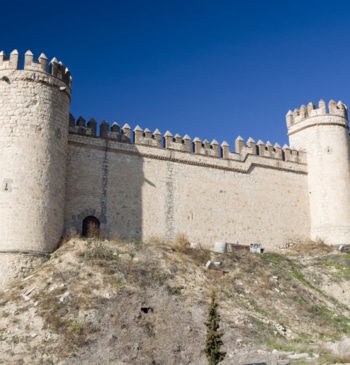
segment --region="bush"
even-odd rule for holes
[[[223,331],[219,329],[220,325],[219,323],[221,318],[217,310],[218,305],[216,299],[215,292],[213,292],[211,296],[211,303],[209,309],[208,319],[205,324],[207,328],[206,342],[206,346],[204,351],[208,360],[208,365],[216,365],[220,363],[224,359],[226,352],[219,351],[222,345],[223,345],[223,341],[221,339],[223,335]]]

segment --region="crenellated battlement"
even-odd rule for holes
[[[318,108],[311,102],[306,105],[308,106],[303,105],[299,108],[293,109],[295,111],[289,110],[286,116],[286,121],[288,129],[299,123],[310,118],[321,116],[336,116],[344,118],[347,122],[348,117],[347,106],[340,101],[339,100],[337,104],[334,100],[330,100],[328,104],[328,110],[327,110],[325,101],[321,99],[318,104]]]
[[[348,243],[350,239],[350,204],[350,191],[349,187],[350,175],[350,161],[349,157],[350,145],[347,108],[340,100],[337,104],[334,100],[329,100],[328,107],[324,101],[320,100],[317,108],[311,103],[289,112],[286,117],[290,145],[294,148],[305,151],[307,155],[308,177],[308,187],[310,210],[310,235],[313,240],[321,239],[328,243]]]
[[[33,80],[41,81],[48,81],[47,78],[48,76],[52,76],[62,81],[71,89],[72,78],[69,69],[60,62],[54,57],[48,64],[48,60],[44,53],[41,53],[37,61],[34,61],[34,55],[29,49],[24,56],[24,63],[23,70],[28,71],[33,71],[32,76]],[[9,59],[3,51],[0,52],[0,71],[7,70],[22,70],[19,66],[19,60],[20,56],[17,50],[13,50],[10,54]]]
[[[23,251],[48,253],[53,251],[64,233],[75,232],[84,235],[89,233],[86,229],[91,222],[108,237],[118,236],[129,241],[141,241],[156,236],[172,241],[178,232],[185,234],[191,242],[199,242],[208,249],[215,241],[230,242],[262,242],[266,247],[275,248],[285,243],[304,239],[323,240],[328,244],[350,244],[350,141],[348,127],[348,111],[345,104],[332,100],[327,104],[321,99],[316,107],[312,102],[286,114],[289,140],[289,146],[238,136],[231,145],[227,142],[175,134],[168,130],[163,133],[159,130],[112,123],[70,115],[71,73],[56,57],[49,61],[43,52],[36,60],[30,50],[25,53],[21,65],[19,51],[13,50],[8,57],[0,51],[0,168],[2,173],[0,214],[1,252]],[[8,268],[0,269],[0,278]]]
[[[86,123],[86,120],[80,116],[76,121],[72,114],[70,114],[69,123],[69,133],[92,137],[98,137],[124,143],[130,143],[131,137],[131,130],[130,126],[126,123],[121,129],[119,124],[115,122],[111,127],[107,121],[103,121],[100,125],[99,130],[99,136],[97,133],[97,124],[96,120],[92,118]]]
[[[273,146],[269,141],[265,143],[260,140],[256,142],[251,138],[247,139],[247,144],[240,135],[235,141],[235,151],[231,153],[229,144],[225,141],[220,144],[214,139],[210,142],[206,139],[202,141],[200,138],[196,137],[192,140],[187,134],[183,137],[178,134],[173,135],[168,129],[164,135],[157,129],[153,132],[147,128],[143,130],[140,126],[136,126],[131,134],[131,127],[126,123],[122,128],[115,121],[111,126],[107,121],[103,121],[100,125],[98,134],[96,120],[92,118],[87,122],[81,115],[77,120],[70,114],[69,129],[69,133],[72,134],[125,143],[152,147],[162,149],[178,151],[200,156],[201,155],[216,158],[239,161],[245,161],[248,155],[254,155],[260,157],[270,158],[283,161],[287,161],[306,164],[306,157],[304,152],[293,149],[286,145],[282,147],[276,142]]]
[[[66,176],[66,158],[68,146],[68,121],[70,104],[71,82],[70,72],[63,64],[54,59],[49,63],[46,56],[42,53],[36,61],[31,51],[26,52],[21,63],[18,51],[14,49],[8,58],[4,52],[0,51],[0,126],[1,152],[0,167],[4,182],[2,191],[11,193],[1,197],[0,218],[0,232],[6,237],[0,244],[0,249],[4,252],[19,251],[41,253],[45,254],[55,249],[62,235],[64,224],[64,213]],[[23,222],[21,229],[16,232],[13,228],[17,219]],[[16,207],[16,212],[10,210],[11,205]],[[31,217],[26,213],[31,210]],[[31,189],[35,184],[37,189]]]

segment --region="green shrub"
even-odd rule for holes
[[[208,360],[208,365],[217,365],[225,358],[226,352],[220,351],[220,349],[223,344],[222,338],[223,334],[223,330],[219,330],[220,326],[220,320],[221,318],[217,310],[218,305],[216,301],[216,297],[214,291],[211,296],[211,303],[209,309],[208,319],[205,324],[207,328],[206,342],[206,346],[204,351]]]

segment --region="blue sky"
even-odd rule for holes
[[[320,98],[340,100],[350,105],[349,83],[350,77],[350,1],[306,0],[237,0],[167,1],[125,0],[89,2],[85,1],[57,2],[19,0],[4,2],[1,7],[0,48],[8,55],[15,47],[22,55],[29,48],[37,58],[42,51],[50,59],[57,57],[70,69],[73,77],[73,89],[71,111],[75,117],[94,118],[99,122],[106,120],[110,122],[127,123],[133,128],[137,125],[164,133],[169,130],[173,133],[211,140],[215,138],[219,143],[225,140],[232,146],[238,134],[246,140],[250,137],[281,144],[288,143],[285,124],[285,114],[289,110],[312,101],[317,103]]]

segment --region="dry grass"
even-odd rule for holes
[[[269,273],[264,272],[260,277],[259,280],[259,288],[262,295],[265,293],[266,295],[266,291],[271,289],[273,285],[272,278],[271,274]]]
[[[113,250],[108,246],[102,243],[97,241],[92,243],[91,247],[89,247],[86,251],[84,255],[85,260],[100,260],[113,261],[118,260],[118,252],[114,250]]]
[[[72,228],[62,237],[62,238],[58,246],[58,248],[60,248],[66,245],[72,240],[76,239],[80,239],[81,237],[80,233],[76,230]]]
[[[349,363],[350,355],[350,339],[346,339],[336,343],[328,344],[321,344],[317,350],[320,354],[321,359],[323,360],[322,364],[345,364]]]
[[[162,237],[155,236],[149,237],[146,241],[147,245],[159,247],[161,249],[170,250],[177,253],[181,254],[185,254],[188,258],[192,259],[195,263],[201,266],[206,264],[206,263],[211,257],[210,251],[203,249],[199,246],[198,248],[191,248],[190,242],[185,234],[179,232],[175,237],[174,241],[171,242],[166,239]],[[180,261],[177,265],[181,265]]]
[[[163,237],[157,236],[149,236],[145,241],[146,244],[152,245],[160,247],[168,247],[171,245],[167,239]]]
[[[43,297],[35,296],[34,295],[34,299],[38,301],[38,314],[45,318],[45,326],[50,329],[57,332],[66,325],[65,315],[67,314],[66,304],[60,302],[59,297],[61,295],[65,292],[66,288],[64,286],[60,286],[49,292],[51,294]]]
[[[180,251],[184,251],[190,248],[190,242],[185,234],[181,233],[178,233],[175,238],[174,245],[175,248]]]
[[[127,241],[120,236],[119,232],[116,232],[113,236],[109,241],[110,244],[113,245],[122,246],[130,244],[131,243]]]
[[[118,311],[123,301],[125,306],[119,313],[118,324],[132,328],[136,322],[143,326],[145,336],[142,341],[148,338],[158,342],[161,322],[178,311],[185,313],[190,308],[196,315],[188,322],[190,328],[197,319],[197,335],[203,324],[200,319],[210,291],[215,287],[222,302],[221,306],[228,339],[242,338],[245,343],[263,340],[266,345],[273,341],[281,348],[298,349],[293,340],[276,333],[273,323],[277,322],[290,329],[297,340],[306,345],[313,340],[338,339],[340,334],[350,334],[346,311],[318,289],[314,274],[309,278],[306,266],[315,264],[319,250],[329,250],[321,243],[307,242],[304,247],[287,250],[285,255],[275,253],[255,254],[244,251],[231,252],[225,254],[215,253],[199,248],[191,248],[186,235],[180,234],[170,245],[161,238],[150,238],[146,244],[128,243],[117,237],[108,242],[91,238],[68,242],[52,256],[50,263],[41,269],[41,279],[37,281],[37,288],[30,296],[32,302],[24,301],[21,295],[34,286],[33,279],[20,282],[0,302],[1,309],[9,324],[29,312],[28,303],[35,303],[35,317],[41,317],[42,331],[59,335],[62,353],[68,355],[85,345],[103,336],[102,332]],[[327,348],[322,349],[323,364],[344,363],[344,359],[349,358],[349,344],[343,343],[333,349]],[[156,304],[165,301],[156,309],[157,320],[149,315],[141,317],[137,316],[139,303]],[[322,267],[322,273],[334,268],[333,256],[345,260],[347,256],[339,255],[322,255],[322,260],[327,259],[327,265],[316,263],[315,272]],[[207,260],[222,262],[222,270],[214,271],[204,270]],[[168,302],[178,306],[164,315],[159,312]],[[306,264],[300,262],[305,252],[315,253]],[[13,312],[7,306],[13,301],[17,301],[16,308],[17,317],[11,317]],[[130,342],[141,339],[137,336],[130,338]],[[336,261],[344,274],[344,265]],[[51,348],[59,346],[51,342]],[[105,337],[103,341],[109,341],[110,337]]]
[[[321,240],[315,241],[309,240],[307,241],[301,241],[295,242],[292,246],[291,244],[290,250],[295,252],[298,253],[304,253],[304,254],[308,253],[313,254],[328,253],[333,251],[335,247],[327,245]]]
[[[211,259],[211,252],[200,247],[196,248],[191,248],[190,243],[190,242],[185,234],[179,233],[178,233],[175,238],[173,245],[174,249],[179,252],[186,255],[193,260],[193,262],[197,264],[198,265],[205,265],[207,261]]]
[[[209,251],[204,249],[194,249],[188,248],[186,252],[191,258],[195,264],[196,263],[198,265],[205,265],[211,257],[211,255]]]

